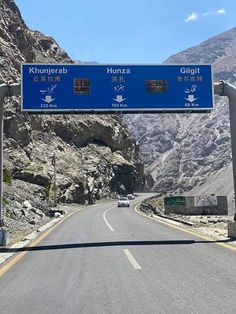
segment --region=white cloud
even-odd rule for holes
[[[193,13],[189,15],[188,15],[186,19],[185,20],[186,24],[188,22],[190,22],[194,21],[198,19],[198,13]]]
[[[217,14],[226,14],[226,13],[225,9],[219,9],[217,12]]]
[[[201,17],[204,17],[213,15],[222,14],[226,14],[226,13],[225,9],[221,8],[223,9],[220,9],[216,11],[210,11],[206,12],[199,14],[201,13],[196,13],[196,12],[189,14],[185,20],[186,24],[188,22],[192,22],[196,20]]]
[[[206,12],[201,15],[203,16],[207,16],[212,15],[212,12]]]

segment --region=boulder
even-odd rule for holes
[[[24,201],[22,205],[24,206],[22,207],[28,209],[26,210],[31,210],[32,208],[32,207],[31,203],[27,200],[25,201]]]

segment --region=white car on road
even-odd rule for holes
[[[129,207],[130,206],[130,202],[128,198],[129,197],[121,197],[118,201],[118,207]]]
[[[132,194],[127,194],[127,198],[130,200],[136,199],[134,198],[136,197]]]

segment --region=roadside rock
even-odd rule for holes
[[[32,206],[29,201],[28,202],[27,200],[23,202],[23,208],[27,208],[25,209],[30,210],[32,209]]]

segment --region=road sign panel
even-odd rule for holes
[[[169,197],[164,197],[164,205],[180,205],[184,206],[186,204],[186,200],[184,196],[173,196]]]
[[[151,112],[162,111],[166,112],[197,111],[207,111],[213,109],[213,85],[211,65],[92,65],[70,64],[22,64],[22,110],[29,112],[47,113],[60,112],[82,113],[125,112]]]

